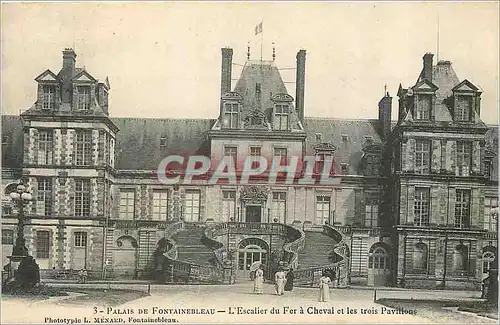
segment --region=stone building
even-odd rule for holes
[[[379,119],[351,120],[307,117],[305,96],[306,50],[297,52],[295,98],[288,94],[275,61],[247,61],[236,84],[231,84],[233,49],[222,48],[220,110],[216,119],[111,118],[108,107],[109,80],[101,82],[84,69],[76,68],[76,53],[71,49],[63,50],[63,66],[58,74],[47,69],[34,80],[38,83],[38,96],[34,105],[20,115],[2,117],[2,229],[3,263],[7,262],[15,237],[16,212],[7,195],[22,178],[37,200],[28,206],[30,220],[25,229],[27,246],[42,268],[44,277],[66,276],[76,270],[86,267],[94,278],[143,278],[155,271],[169,276],[205,282],[248,279],[251,263],[260,261],[272,269],[280,262],[294,266],[298,284],[312,285],[324,268],[335,268],[340,284],[394,285],[420,287],[478,287],[483,274],[497,261],[497,221],[490,211],[498,205],[497,128],[485,125],[480,119],[480,89],[469,81],[458,79],[449,61],[433,62],[432,54],[425,54],[422,72],[413,87],[399,88],[399,121],[391,121],[392,99],[388,93],[378,102]],[[288,161],[293,157],[315,156],[314,175],[331,158],[334,162],[329,176],[335,181],[327,186],[318,181],[303,185],[295,179],[289,183],[280,178],[274,184],[258,176],[248,183],[212,183],[208,177],[192,177],[179,166],[167,171],[182,182],[167,185],[158,180],[157,169],[163,158],[174,155],[186,157],[197,155],[208,157],[213,165],[230,158],[238,168],[248,156],[276,157]]]

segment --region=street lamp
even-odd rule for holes
[[[16,240],[15,245],[12,252],[11,261],[20,261],[24,257],[28,256],[28,251],[26,247],[24,235],[24,226],[25,222],[24,207],[27,203],[33,200],[32,195],[23,184],[21,180],[15,191],[10,193],[10,197],[15,204],[17,205],[18,209],[18,219],[17,236]]]

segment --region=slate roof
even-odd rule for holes
[[[206,134],[215,123],[215,119],[167,119],[145,118],[112,118],[113,123],[119,127],[115,151],[115,168],[122,170],[154,170],[165,156],[174,154],[183,156],[196,154],[209,155],[210,149]],[[352,175],[361,174],[359,167],[364,148],[367,144],[366,136],[371,137],[372,144],[381,144],[382,140],[378,131],[378,119],[362,119],[356,120],[306,117],[304,121],[304,127],[307,134],[306,145],[306,154],[314,154],[313,146],[319,142],[332,142],[336,148],[334,155],[337,172],[340,173],[340,163],[348,163],[348,174]],[[2,137],[7,136],[6,143],[2,151],[2,168],[20,168],[22,161],[22,146],[23,136],[20,116],[2,115]],[[491,126],[486,135],[487,147],[498,153],[498,126]],[[493,158],[493,168],[494,180],[498,179],[498,160]],[[343,136],[347,136],[347,141],[343,141]],[[165,147],[160,146],[162,140]]]

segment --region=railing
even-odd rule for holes
[[[294,271],[295,280],[294,283],[298,286],[317,286],[319,279],[324,271],[332,271],[336,274],[334,279],[339,287],[344,287],[348,285],[349,258],[347,252],[346,238],[342,231],[338,229],[334,226],[326,225],[323,228],[323,232],[334,239],[336,243],[333,248],[334,260],[331,264],[309,268],[299,269]]]
[[[169,227],[173,222],[164,221],[144,220],[120,220],[108,219],[108,227],[111,227],[119,229],[124,228],[128,229],[146,228],[165,229]]]
[[[168,259],[169,271],[171,278],[175,278],[182,282],[213,283],[232,283],[232,279],[230,275],[232,266],[227,259],[227,247],[216,239],[219,236],[233,234],[265,234],[278,235],[284,237],[288,240],[283,246],[284,253],[283,260],[294,267],[296,267],[298,260],[298,251],[304,246],[305,238],[303,231],[292,226],[278,223],[246,223],[230,222],[214,224],[206,228],[202,239],[205,245],[213,249],[215,260],[215,265],[202,265],[190,262],[178,260],[177,244],[170,238],[176,233],[184,229],[184,224],[181,220],[181,222],[169,224],[166,228],[166,234],[173,246],[163,255]]]

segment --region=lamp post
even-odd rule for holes
[[[17,265],[14,269],[12,263],[17,264],[21,262],[24,258],[28,256],[28,251],[26,247],[24,235],[24,227],[25,223],[24,206],[29,202],[33,200],[32,195],[23,184],[21,180],[15,191],[10,193],[10,197],[14,203],[18,208],[18,218],[17,235],[14,247],[13,246],[12,256],[8,256],[11,264],[11,270],[17,269]]]

